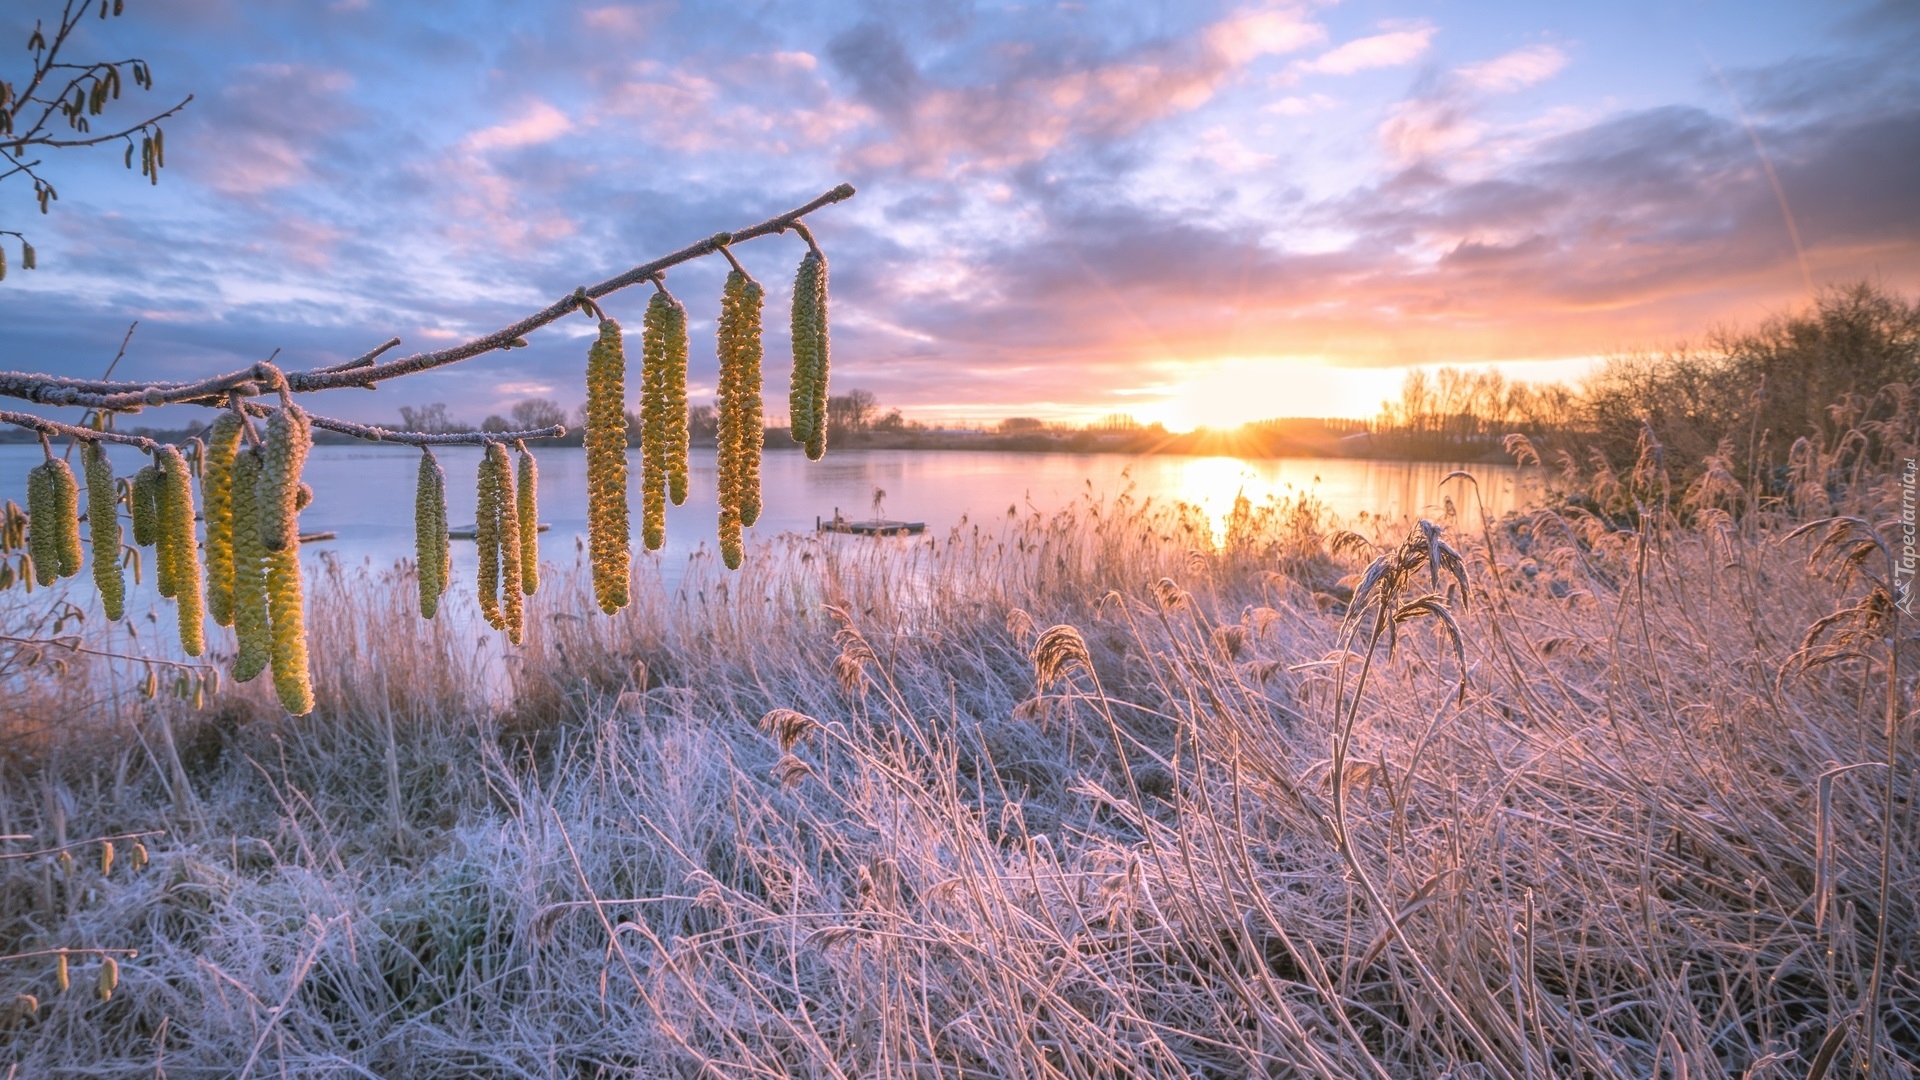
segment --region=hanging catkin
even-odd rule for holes
[[[485,447],[479,473],[476,518],[479,566],[479,603],[490,625],[508,632],[510,642],[520,644],[524,622],[521,559],[522,555],[515,476],[504,446],[491,442]]]
[[[179,629],[183,650],[190,657],[200,655],[204,647],[204,611],[201,587],[199,551],[195,533],[192,482],[188,464],[178,448],[168,444],[157,452],[161,476],[156,501],[159,534],[156,549],[161,593],[177,598]]]
[[[43,587],[51,585],[57,580],[54,529],[53,494],[50,473],[44,465],[30,469],[27,480],[28,512],[27,544],[33,567],[34,582]]]
[[[589,545],[596,599],[602,610],[611,615],[629,603],[630,528],[627,509],[626,424],[624,410],[624,351],[619,323],[603,318],[588,357],[585,445],[589,490],[588,510]]]
[[[230,412],[215,420],[209,432],[202,476],[203,510],[206,526],[207,605],[214,622],[221,626],[233,626],[234,531],[233,496],[233,468],[243,427],[240,417]]]
[[[109,621],[118,621],[124,614],[125,585],[120,557],[121,532],[117,512],[118,494],[111,464],[102,445],[97,442],[88,442],[83,446],[82,459],[87,481],[89,532],[93,550],[93,576],[102,600],[104,613]]]
[[[298,543],[296,522],[301,472],[312,443],[310,423],[304,409],[290,402],[274,413],[267,421],[264,442],[263,481],[269,498],[262,507],[262,542],[268,551],[277,551]]]
[[[688,453],[689,447],[687,379],[688,349],[686,309],[673,297],[667,296],[660,323],[663,342],[662,403],[665,462],[669,501],[676,506],[684,504],[688,494]]]
[[[501,618],[510,641],[516,645],[521,642],[524,623],[522,560],[522,543],[519,522],[519,508],[514,471],[504,445],[490,442],[485,453],[493,459],[500,484],[498,522],[501,600]]]
[[[77,483],[65,460],[50,458],[30,471],[28,482],[29,509],[28,544],[34,566],[36,583],[49,586],[59,578],[77,575],[83,558],[79,538]]]
[[[416,493],[416,558],[420,611],[422,618],[433,619],[437,611],[438,603],[448,584],[450,557],[444,471],[430,450],[423,446]]]
[[[520,578],[523,593],[530,595],[537,591],[539,578],[538,512],[537,501],[538,465],[523,443],[518,447],[516,504],[520,542]]]
[[[260,503],[262,499],[262,451],[251,447],[238,451],[232,471],[233,551],[234,570],[233,599],[234,626],[238,647],[231,674],[237,682],[248,682],[263,671],[271,659],[272,646],[266,582],[266,554],[262,539]]]
[[[497,629],[506,628],[499,602],[501,487],[499,472],[492,454],[484,449],[477,476],[476,520],[476,542],[478,559],[477,586],[478,600],[483,616],[490,625]]]
[[[763,434],[760,403],[760,317],[763,289],[741,270],[733,270],[727,278],[716,332],[719,358],[719,542],[724,563],[731,569],[738,569],[742,558],[741,529],[757,520],[760,504],[758,477],[759,454]]]
[[[642,439],[643,501],[643,537],[646,550],[657,551],[664,545],[665,513],[673,459],[669,441],[672,436],[670,372],[674,361],[671,354],[676,338],[684,345],[684,311],[676,301],[664,292],[655,292],[646,311],[643,334]],[[684,346],[679,360],[684,364]]]
[[[159,482],[159,471],[155,465],[149,464],[137,471],[131,485],[128,501],[135,545],[145,547],[154,545],[158,536],[156,498]]]
[[[302,715],[311,712],[314,705],[304,617],[304,596],[299,562],[300,542],[296,531],[286,547],[266,553],[266,582],[269,621],[271,626],[271,662],[276,692],[282,705],[291,715]]]
[[[800,263],[794,281],[791,322],[794,363],[790,396],[791,436],[795,442],[804,444],[809,459],[818,460],[823,456],[825,448],[829,343],[827,313],[828,268],[823,255],[818,250],[810,250]]]

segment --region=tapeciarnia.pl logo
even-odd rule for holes
[[[1920,528],[1916,523],[1916,479],[1920,477],[1920,468],[1912,457],[1905,460],[1900,480],[1902,492],[1901,515],[1901,554],[1894,567],[1894,588],[1897,605],[1903,614],[1912,616],[1913,588],[1916,566],[1920,561],[1920,542],[1916,538]]]

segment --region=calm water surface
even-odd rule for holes
[[[763,512],[758,526],[747,531],[748,559],[756,546],[784,532],[813,532],[818,517],[872,518],[876,499],[888,519],[924,522],[935,537],[968,518],[985,525],[1003,521],[1010,507],[1024,513],[1057,511],[1089,497],[1107,499],[1129,491],[1136,501],[1183,501],[1204,509],[1220,530],[1240,493],[1257,503],[1312,494],[1339,518],[1368,532],[1369,519],[1384,519],[1390,537],[1412,516],[1440,516],[1441,481],[1453,465],[1325,459],[1263,459],[944,451],[849,450],[809,463],[800,452],[768,452],[763,461]],[[304,545],[303,559],[315,573],[322,558],[378,572],[414,554],[413,504],[420,451],[398,446],[316,446],[305,471],[316,497],[299,521],[303,533],[333,532],[335,539]],[[679,586],[692,553],[715,548],[717,475],[713,450],[694,450],[687,505],[668,508],[668,547],[657,559],[640,555],[637,455],[629,493],[637,587],[652,573],[669,589]],[[536,450],[540,471],[540,518],[552,528],[540,538],[545,562],[574,563],[586,533],[584,452],[574,447]],[[149,573],[138,588],[129,583],[128,622],[87,621],[88,633],[104,646],[140,655],[174,654],[173,602],[160,599],[153,587],[150,550],[143,555]],[[18,587],[1,596],[0,616],[51,612],[60,597],[97,614],[98,599],[89,572],[28,596]],[[474,521],[478,448],[449,447],[437,452],[448,478],[449,523],[457,527]],[[1509,466],[1469,465],[1495,515],[1537,499],[1538,479]],[[38,445],[0,445],[0,498],[25,503],[25,473],[43,458]],[[456,582],[473,582],[475,545],[455,540],[452,549]],[[148,460],[137,448],[112,447],[117,475],[129,476]],[[461,601],[443,609],[480,630],[477,606]],[[903,541],[836,535],[834,544],[899,544]],[[1446,488],[1456,500],[1468,498],[1464,484]]]
[[[1473,472],[1494,515],[1532,502],[1537,484],[1512,466],[1321,459],[1282,459],[949,451],[841,450],[813,463],[797,452],[767,452],[763,464],[764,510],[758,526],[748,531],[748,543],[788,531],[813,531],[817,518],[831,518],[836,509],[851,520],[874,517],[876,495],[885,518],[924,522],[937,534],[969,517],[977,522],[1000,518],[1009,510],[1053,512],[1089,495],[1108,498],[1129,490],[1138,501],[1186,501],[1222,521],[1239,493],[1255,502],[1312,493],[1349,524],[1368,514],[1396,523],[1414,516],[1438,516],[1443,494],[1467,499],[1465,485],[1439,486],[1455,467]],[[336,540],[306,547],[310,555],[327,549],[345,560],[386,564],[414,553],[413,501],[419,451],[402,446],[316,446],[304,475],[315,491],[314,503],[301,515],[302,532],[334,532]],[[584,453],[578,448],[538,449],[541,519],[553,527],[541,539],[550,557],[568,558],[586,529]],[[668,546],[660,565],[673,568],[701,546],[714,547],[716,470],[713,450],[694,449],[688,504],[668,509]],[[447,472],[450,524],[472,524],[479,449],[452,446],[436,452]],[[24,503],[25,473],[42,458],[37,445],[0,445],[0,497]],[[146,462],[145,455],[127,446],[110,449],[118,473],[127,476]],[[637,547],[640,491],[636,456],[631,474],[630,509]],[[454,543],[456,562],[472,560],[471,544]]]

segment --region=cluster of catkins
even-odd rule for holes
[[[271,667],[278,697],[289,713],[304,714],[313,708],[299,558],[298,513],[311,495],[299,477],[312,442],[309,418],[298,406],[288,405],[273,413],[257,446],[241,446],[245,423],[237,414],[225,414],[210,427],[204,451],[202,486],[206,532],[204,569],[196,529],[191,466],[178,446],[162,445],[152,450],[152,462],[138,471],[125,490],[135,545],[154,548],[157,592],[177,602],[179,635],[184,653],[194,658],[206,651],[204,617],[235,629],[238,645],[232,675],[245,683]],[[41,584],[78,573],[81,562],[76,481],[64,461],[50,457],[29,474],[28,548]],[[121,497],[107,456],[98,441],[88,441],[81,453],[88,486],[88,522],[94,553],[94,576],[109,620],[124,617],[125,596],[117,505]]]
[[[519,448],[517,471],[510,465],[504,445],[488,442],[479,465],[476,528],[478,555],[478,596],[482,614],[493,627],[507,631],[511,642],[520,644],[524,630],[524,596],[535,593],[539,583],[537,462],[522,444]],[[428,447],[423,447],[416,492],[416,562],[421,616],[433,619],[450,582],[450,552],[444,471]]]
[[[234,626],[239,646],[232,673],[237,681],[248,681],[270,667],[279,698],[286,710],[297,715],[310,712],[313,702],[304,618],[304,595],[300,571],[297,515],[311,495],[299,477],[312,443],[310,421],[299,407],[288,403],[270,417],[259,446],[241,446],[243,424],[237,416],[223,416],[210,431],[203,487],[206,497],[209,604],[217,624]]]
[[[312,711],[313,699],[304,622],[297,515],[312,495],[299,478],[312,441],[310,418],[289,401],[269,416],[264,437],[252,436],[239,413],[224,414],[210,427],[202,458],[206,565],[196,542],[191,468],[180,448],[163,445],[124,488],[135,544],[155,548],[158,592],[177,601],[181,644],[189,657],[205,651],[204,617],[234,628],[239,645],[231,674],[243,683],[270,669],[282,704],[295,715]],[[719,544],[726,567],[737,570],[743,558],[742,530],[755,524],[761,512],[760,468],[763,434],[761,315],[765,290],[737,264],[726,280],[718,325]],[[610,615],[630,603],[624,348],[620,324],[603,316],[588,356],[585,446],[588,478],[589,547],[596,601]],[[661,286],[644,316],[642,392],[643,541],[649,551],[664,545],[666,504],[682,505],[688,494],[687,310]],[[524,598],[538,587],[537,464],[522,445],[516,470],[503,444],[487,442],[480,467],[477,521],[479,602],[484,617],[518,644],[525,629]],[[827,263],[811,240],[795,276],[792,312],[793,370],[790,399],[791,435],[815,461],[825,452],[828,392]],[[68,465],[50,454],[29,476],[27,544],[35,578],[41,586],[80,572],[78,485]],[[125,616],[125,587],[117,504],[122,496],[102,445],[88,440],[83,447],[95,579],[110,620]],[[424,446],[415,500],[420,614],[432,619],[451,581],[445,471]]]
[[[49,452],[46,462],[29,471],[27,544],[35,583],[45,586],[60,578],[77,576],[83,559],[79,536],[78,491],[74,475],[64,460],[53,458]],[[87,475],[89,536],[96,551],[105,555],[94,560],[94,576],[108,619],[117,620],[124,615],[125,589],[120,552],[120,531],[117,516],[118,495],[110,464],[99,442],[86,442],[83,451],[83,467]]]
[[[659,550],[665,543],[665,504],[683,505],[688,493],[687,361],[688,351],[686,310],[679,302],[662,288],[652,297],[645,316],[643,338],[642,436],[643,462],[643,540],[648,551]]]
[[[719,363],[718,412],[718,467],[719,545],[725,566],[737,570],[742,560],[742,528],[754,525],[762,508],[759,476],[764,427],[761,393],[761,310],[765,290],[743,271],[735,268],[726,280],[716,331]]]
[[[764,430],[762,390],[762,286],[737,265],[726,278],[716,333],[720,375],[718,390],[719,547],[726,567],[737,570],[743,558],[743,529],[755,525],[761,510],[760,468]],[[687,316],[685,308],[662,287],[651,298],[644,321],[642,388],[642,537],[648,551],[664,546],[666,504],[682,505],[687,495]],[[602,609],[611,614],[627,603],[629,569],[625,470],[624,355],[620,326],[602,318],[599,336],[589,351],[586,447],[589,479],[589,541],[596,591]],[[812,245],[796,272],[791,320],[794,359],[790,405],[792,437],[817,461],[825,452],[829,364],[826,260]]]

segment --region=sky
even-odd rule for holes
[[[1910,295],[1920,291],[1920,3],[1697,0],[1584,4],[1386,0],[1299,3],[1161,2],[504,3],[499,0],[127,0],[125,17],[86,23],[74,56],[145,56],[156,74],[152,93],[128,90],[105,121],[194,99],[166,129],[167,168],[151,187],[111,148],[45,158],[61,199],[42,217],[25,182],[0,181],[0,228],[27,231],[41,268],[0,282],[0,367],[98,377],[133,320],[140,326],[115,377],[176,380],[231,370],[274,353],[292,368],[335,363],[399,335],[397,357],[492,331],[571,291],[721,230],[749,226],[848,181],[860,194],[809,219],[832,267],[833,390],[870,389],[884,405],[936,424],[1019,415],[1078,421],[1118,412],[1181,430],[1277,416],[1373,414],[1411,365],[1497,366],[1517,378],[1572,378],[1606,355],[1667,347],[1803,307],[1821,286],[1865,279]],[[401,405],[440,402],[471,423],[533,395],[579,405],[590,321],[576,317],[536,334],[530,345],[366,391],[332,391],[308,403],[327,415],[393,423]],[[742,244],[736,254],[767,289],[768,411],[784,405],[789,283],[804,245],[790,234]],[[709,399],[716,379],[711,332],[726,264],[712,257],[668,275],[692,317],[692,397]],[[57,0],[0,0],[0,77],[19,79],[33,19]],[[645,288],[610,296],[608,313],[638,327]]]

